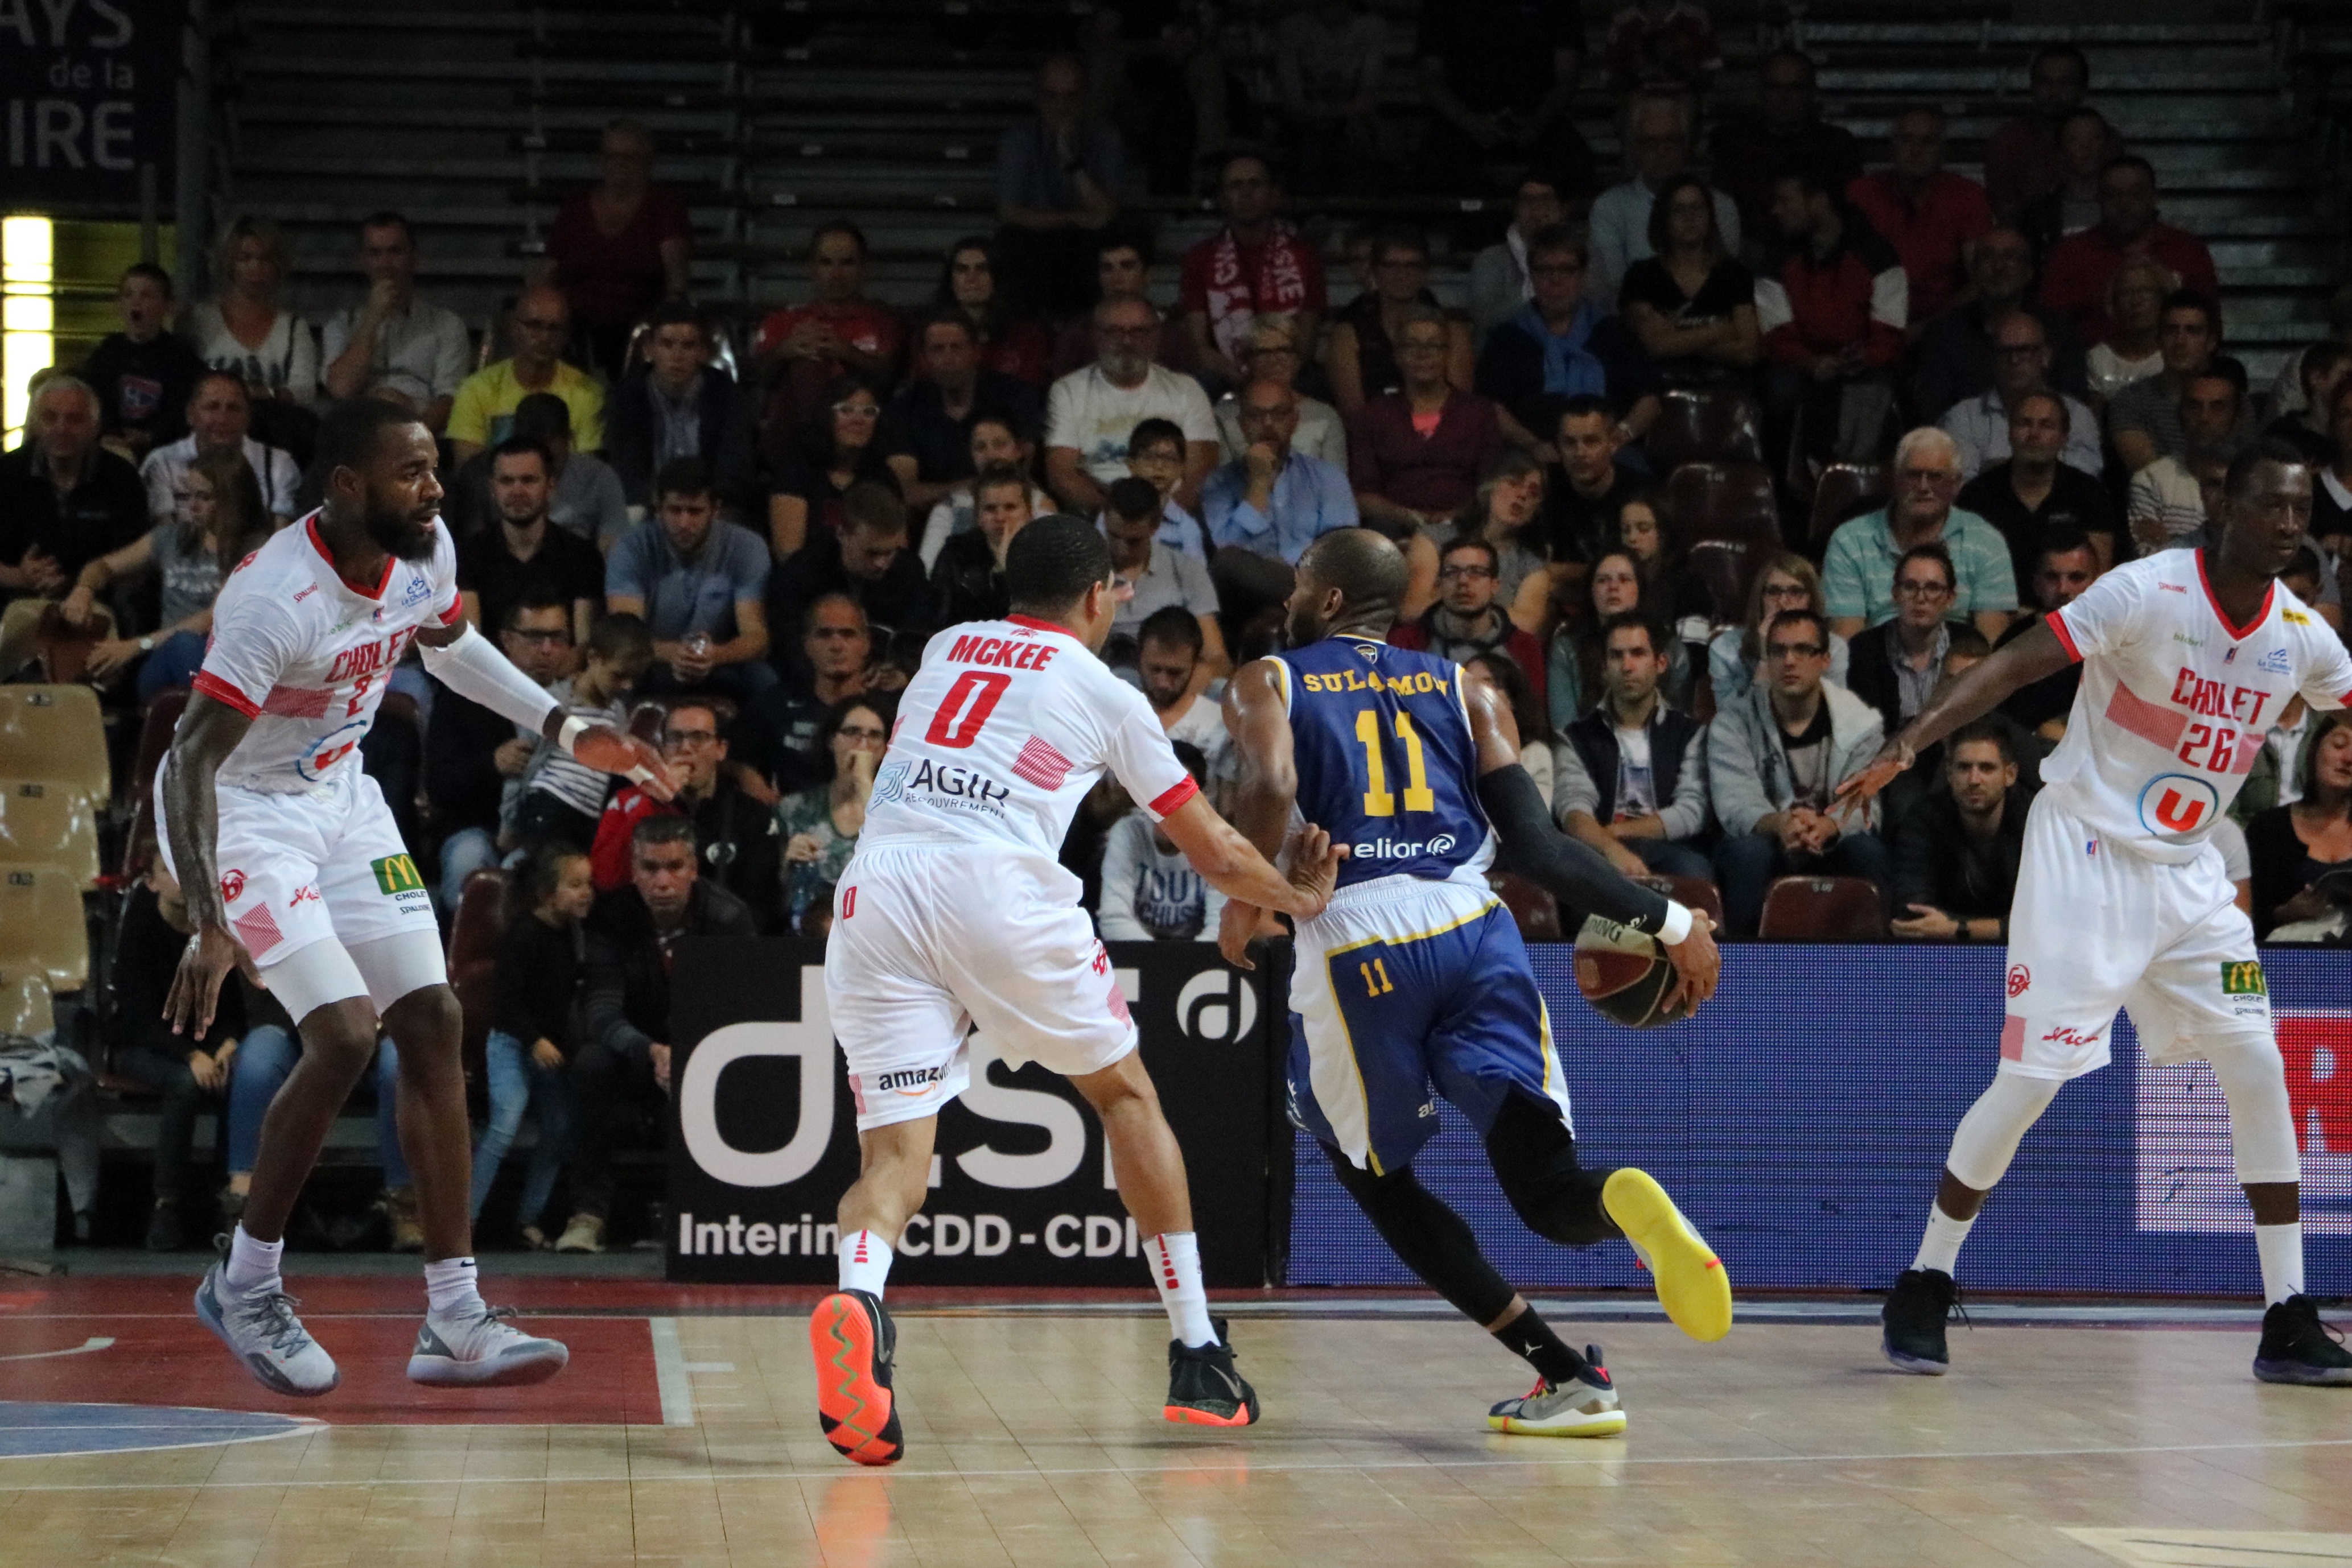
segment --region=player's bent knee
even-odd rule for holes
[[[1486,1139],[1489,1160],[1507,1200],[1531,1231],[1561,1246],[1590,1247],[1622,1235],[1601,1205],[1601,1193],[1609,1173],[1583,1168],[1577,1156],[1573,1136],[1555,1109],[1510,1093],[1500,1108]]]

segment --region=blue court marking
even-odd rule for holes
[[[126,1452],[274,1439],[323,1426],[315,1419],[263,1413],[171,1406],[0,1401],[0,1458]]]

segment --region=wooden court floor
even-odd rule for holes
[[[178,1282],[112,1308],[32,1299],[0,1315],[0,1401],[252,1411],[283,1435],[142,1451],[0,1458],[0,1564],[392,1564],[1079,1565],[1757,1564],[2352,1565],[2352,1392],[2263,1387],[2247,1375],[2253,1338],[2244,1326],[1981,1326],[1955,1333],[1956,1375],[1927,1381],[1887,1370],[1863,1320],[1745,1322],[1720,1345],[1696,1346],[1658,1321],[1574,1323],[1573,1333],[1602,1342],[1632,1416],[1625,1438],[1584,1443],[1496,1437],[1483,1427],[1486,1404],[1523,1390],[1518,1364],[1469,1327],[1412,1306],[1234,1308],[1242,1366],[1265,1396],[1266,1420],[1238,1436],[1163,1424],[1165,1319],[1098,1308],[908,1306],[898,1321],[908,1458],[887,1473],[842,1464],[816,1433],[803,1316],[782,1303],[736,1316],[709,1291],[673,1309],[557,1307],[531,1321],[580,1344],[562,1406],[487,1396],[406,1399],[396,1378],[412,1316],[332,1288],[310,1322],[349,1368],[338,1395],[300,1405],[220,1377],[226,1357],[171,1303]],[[0,1403],[0,1450],[10,1423],[36,1406]]]

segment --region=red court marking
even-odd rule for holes
[[[563,1341],[572,1352],[570,1368],[551,1382],[530,1387],[464,1390],[429,1388],[409,1382],[404,1371],[422,1313],[417,1289],[407,1281],[328,1279],[300,1292],[306,1322],[343,1371],[341,1386],[319,1399],[295,1399],[274,1394],[255,1382],[193,1314],[193,1281],[125,1279],[64,1281],[20,1316],[0,1319],[0,1355],[68,1349],[94,1333],[116,1338],[113,1347],[82,1355],[0,1364],[0,1399],[193,1406],[307,1415],[337,1424],[661,1424],[660,1398],[649,1331],[643,1317],[541,1318],[522,1324]],[[398,1315],[350,1315],[390,1310]]]

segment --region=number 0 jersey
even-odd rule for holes
[[[317,532],[315,513],[279,531],[237,566],[217,596],[209,646],[193,689],[236,709],[254,722],[217,772],[218,783],[263,792],[295,793],[311,790],[341,771],[360,768],[359,747],[380,706],[390,674],[419,629],[456,624],[461,618],[453,540],[446,524],[436,519],[436,551],[427,562],[389,559],[378,583],[363,588],[343,581]]]
[[[2064,738],[2042,768],[2053,799],[2086,825],[2148,859],[2177,864],[2194,861],[2238,792],[2282,711],[2298,694],[2315,709],[2340,708],[2352,692],[2352,662],[2335,632],[2284,586],[2273,582],[2251,625],[2234,627],[2210,594],[2201,550],[2179,548],[2107,571],[2076,601],[2048,617],[2048,625],[2084,670]]]
[[[961,624],[940,632],[927,644],[919,669],[902,696],[892,740],[877,775],[858,849],[917,842],[966,841],[1016,846],[1055,860],[1079,801],[1108,769],[1156,822],[1199,792],[1145,698],[1070,633],[1046,622],[1016,615],[1003,621]]]
[[[1475,796],[1476,758],[1455,664],[1433,655],[1397,648],[1375,639],[1343,634],[1274,656],[1286,680],[1285,696],[1293,734],[1298,813],[1351,848],[1338,878],[1342,887],[1391,875],[1471,882],[1484,889],[1483,873],[1494,855],[1494,835]]]

